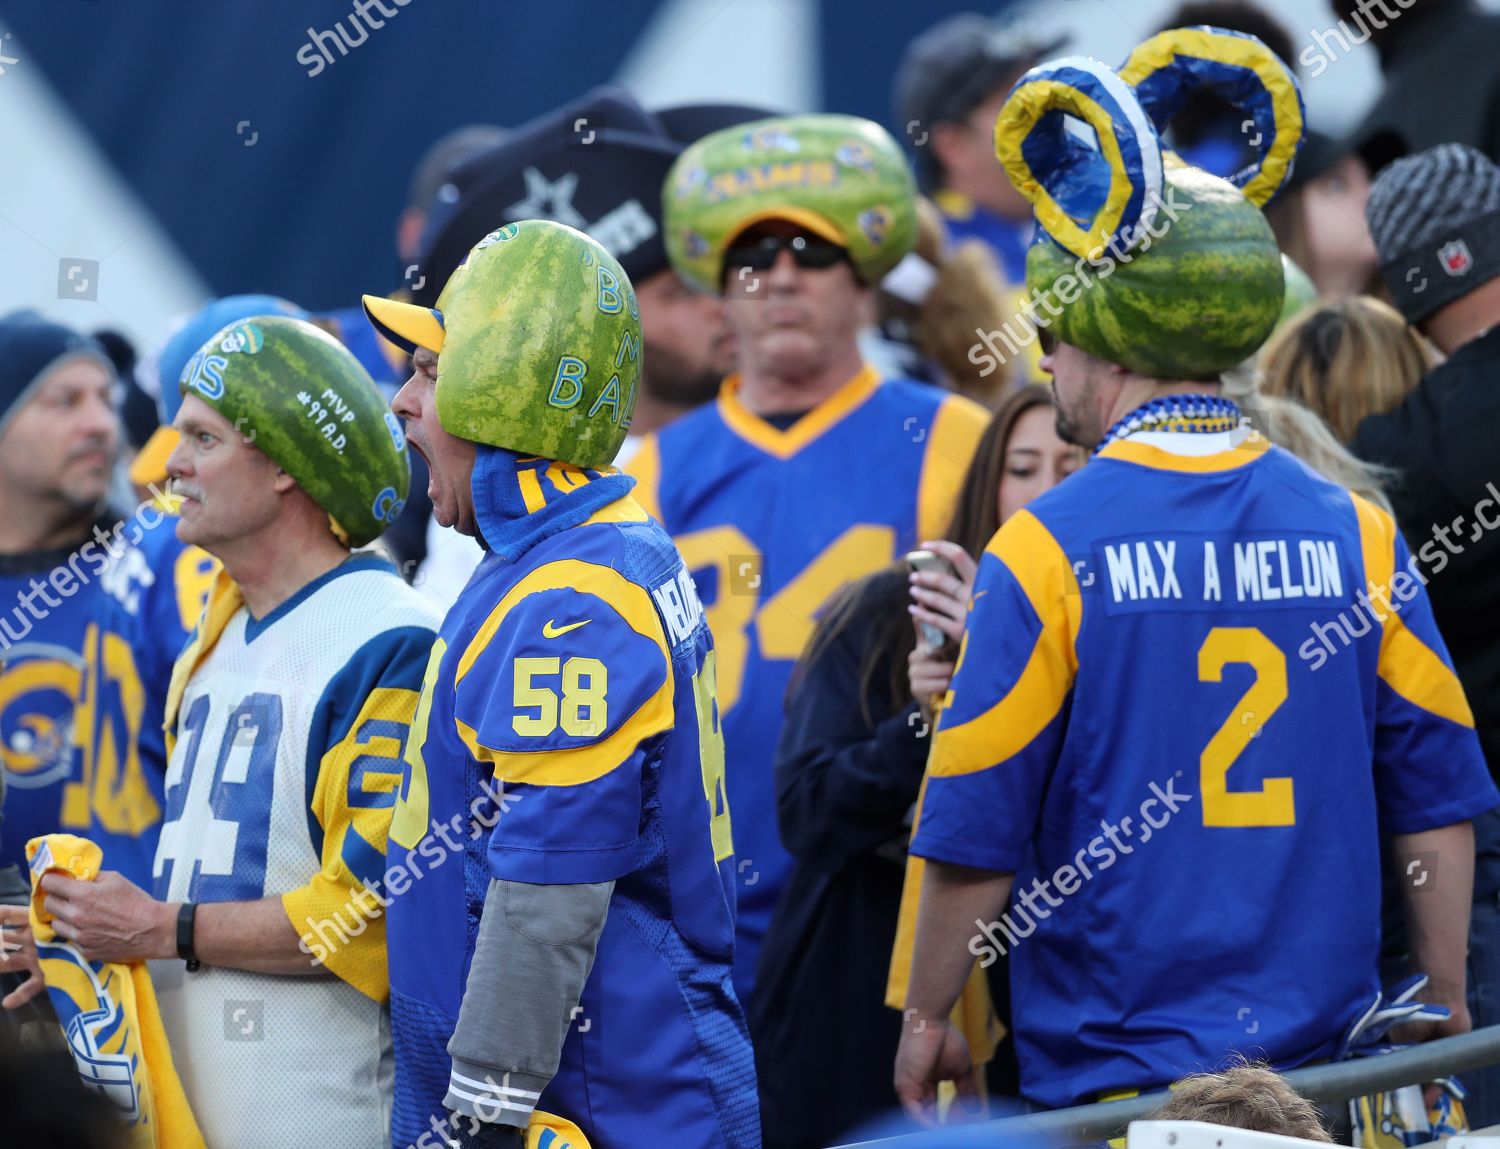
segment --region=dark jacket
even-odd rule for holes
[[[763,1141],[766,1149],[794,1149],[835,1144],[855,1125],[896,1106],[892,1077],[901,1018],[883,1002],[902,889],[907,818],[919,792],[929,743],[914,703],[894,713],[883,689],[868,701],[874,726],[861,713],[860,668],[879,619],[906,612],[906,578],[899,572],[875,576],[862,596],[854,620],[815,663],[801,667],[792,688],[774,765],[780,835],[796,862],[768,928],[749,1016],[761,1085]],[[884,685],[888,668],[880,667],[874,682]]]
[[[1493,774],[1500,769],[1500,331],[1499,327],[1459,348],[1445,363],[1430,372],[1401,406],[1388,413],[1367,418],[1360,424],[1351,447],[1363,458],[1396,468],[1400,474],[1391,495],[1399,527],[1425,576],[1434,614],[1474,713],[1481,744]]]
[[[1448,141],[1471,145],[1500,161],[1500,75],[1493,65],[1500,48],[1500,15],[1483,11],[1467,1],[1405,11],[1379,46],[1384,83],[1380,95],[1353,137],[1373,172],[1403,154],[1414,153]],[[1318,52],[1317,43],[1308,45],[1301,60],[1315,79],[1326,67],[1338,67],[1344,50],[1334,24],[1321,42],[1327,54]],[[1358,19],[1348,23],[1348,31],[1356,40],[1367,30]]]
[[[892,1080],[902,1017],[883,1003],[903,886],[905,846],[931,740],[915,703],[894,710],[887,691],[890,663],[874,668],[874,697],[860,698],[861,666],[883,618],[907,617],[907,578],[900,570],[878,574],[865,585],[850,626],[793,683],[775,762],[779,834],[796,862],[774,914],[761,955],[749,1017],[760,1079],[764,1149],[800,1149],[839,1143],[855,1126],[897,1109]]]

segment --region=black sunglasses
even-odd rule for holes
[[[800,235],[788,237],[772,235],[763,237],[751,244],[732,247],[726,252],[725,261],[726,267],[741,267],[759,271],[769,270],[775,263],[781,251],[788,250],[799,268],[807,270],[820,270],[829,268],[848,259],[848,253],[845,248],[819,238]]]

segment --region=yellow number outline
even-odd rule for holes
[[[403,757],[407,767],[408,776],[398,796],[389,830],[389,838],[405,849],[414,849],[428,833],[430,800],[429,788],[423,748],[428,732],[435,689],[441,662],[447,647],[446,641],[439,637],[434,643],[424,675],[419,700],[413,715]]]
[[[740,699],[753,625],[762,658],[788,660],[801,656],[817,624],[817,612],[845,585],[887,566],[895,556],[896,531],[890,526],[855,524],[840,534],[777,593],[763,602],[759,601],[764,554],[736,527],[722,526],[690,533],[674,539],[688,570],[712,568],[717,572],[718,592],[714,602],[703,609],[719,657],[718,700],[721,714],[729,712]]]
[[[716,702],[716,650],[707,651],[701,670],[692,677],[697,721],[699,748],[704,790],[709,809],[711,842],[716,863],[733,855],[732,829],[726,783],[725,752],[719,716],[722,712]]]
[[[537,715],[517,713],[512,718],[512,729],[521,737],[546,737],[561,727],[569,737],[584,738],[602,735],[608,728],[608,668],[596,658],[573,656],[563,662],[557,657],[535,657],[517,656],[513,663],[513,704],[516,710],[536,709]],[[561,675],[560,690],[534,684],[536,678]],[[582,716],[582,707],[588,707],[588,718]]]
[[[130,645],[119,635],[89,623],[84,640],[85,667],[75,710],[73,746],[79,758],[79,779],[66,785],[61,823],[70,828],[85,828],[92,823],[118,835],[137,837],[160,820],[161,810],[149,787],[140,758],[139,743],[145,712],[145,693]],[[106,716],[104,690],[111,685],[118,690],[124,726],[123,742],[117,741],[114,722]]]
[[[1229,790],[1227,776],[1236,761],[1288,696],[1286,655],[1258,628],[1215,627],[1210,630],[1198,652],[1198,678],[1200,682],[1221,683],[1226,665],[1241,664],[1250,666],[1257,676],[1200,754],[1200,779],[1204,825],[1219,827],[1258,827],[1295,825],[1294,783],[1291,777],[1265,778],[1257,790]]]

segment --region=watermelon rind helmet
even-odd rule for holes
[[[1135,48],[1119,70],[1077,55],[1046,61],[1027,71],[1014,85],[995,123],[996,154],[1014,186],[1033,205],[1038,231],[1027,256],[1026,280],[1032,312],[1060,341],[1149,377],[1210,380],[1254,354],[1274,328],[1286,300],[1283,265],[1272,229],[1260,210],[1288,183],[1304,133],[1305,110],[1295,74],[1256,37],[1208,26],[1164,30]],[[1237,109],[1256,155],[1247,166],[1224,180],[1194,167],[1165,149],[1161,135],[1190,96],[1205,91]],[[1084,140],[1068,125],[1071,117],[1091,127],[1095,141]]]
[[[868,120],[846,115],[822,114],[770,118],[717,131],[690,145],[675,162],[663,190],[667,253],[677,273],[700,291],[718,295],[722,290],[725,254],[734,240],[756,224],[773,220],[794,223],[845,249],[857,276],[865,286],[875,286],[914,246],[918,232],[915,180],[900,148],[885,129]]]
[[[358,360],[337,340],[309,322],[288,317],[260,316],[227,326],[212,336],[186,364],[178,381],[181,394],[196,396],[234,425],[235,431],[294,479],[304,492],[329,516],[332,532],[351,547],[371,543],[393,523],[405,504],[412,473],[403,428]]]
[[[634,288],[620,264],[596,240],[566,225],[542,219],[508,223],[481,239],[449,279],[433,309],[368,295],[363,298],[366,312],[383,335],[410,353],[420,346],[439,354],[435,399],[440,424],[446,432],[463,439],[589,469],[606,467],[613,461],[628,432],[639,387],[641,364],[640,317]]]

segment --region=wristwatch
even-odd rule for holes
[[[176,942],[177,954],[185,963],[187,972],[196,972],[201,966],[194,949],[194,936],[196,904],[186,901],[180,907],[177,922]]]

